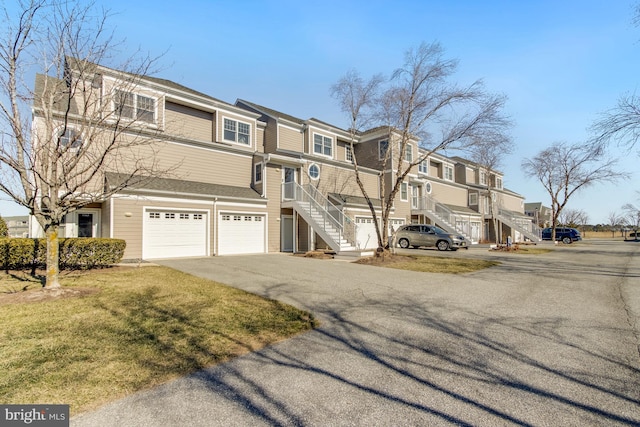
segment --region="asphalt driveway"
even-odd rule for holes
[[[282,255],[270,255],[171,260],[163,264],[285,302],[313,312],[323,322],[319,329],[201,372],[134,395],[73,419],[73,426],[299,426],[456,425],[589,426],[640,425],[640,244],[586,242],[559,248],[551,254],[537,256],[493,253],[481,248],[455,252],[455,256],[500,258],[501,266],[465,275],[425,274],[351,264],[341,261],[309,259]]]

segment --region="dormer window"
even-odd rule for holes
[[[114,92],[114,112],[121,118],[133,120],[139,120],[148,123],[155,123],[156,113],[156,101],[154,98],[126,91],[116,89]]]
[[[486,172],[482,171],[480,171],[479,180],[479,184],[482,185],[486,185],[487,183],[487,177]]]
[[[410,163],[413,161],[413,155],[412,145],[408,144],[406,145],[405,146],[405,153],[404,160]]]
[[[251,128],[250,124],[245,123],[225,118],[224,121],[224,139],[228,141],[246,145],[250,145],[250,138]]]
[[[318,134],[314,134],[314,141],[313,152],[316,154],[320,154],[328,157],[332,157],[332,139],[328,137]]]
[[[451,181],[453,181],[453,167],[449,165],[445,165],[444,168],[444,179]]]
[[[498,189],[502,189],[503,185],[502,182],[502,178],[498,177],[496,177],[495,183],[495,187]]]
[[[426,160],[424,160],[420,162],[418,167],[419,169],[419,173],[424,174],[428,174],[428,164]]]

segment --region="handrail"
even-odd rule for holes
[[[416,209],[430,211],[439,219],[458,233],[464,235],[465,237],[469,237],[463,230],[457,229],[456,220],[460,219],[464,220],[464,216],[456,213],[432,197],[427,195],[422,197],[418,201],[418,208]]]
[[[336,206],[332,203],[316,188],[310,185],[301,186],[295,182],[283,183],[283,195],[285,199],[298,201],[300,206],[308,212],[310,217],[313,215],[312,208],[315,208],[315,213],[321,217],[321,220],[314,219],[314,221],[325,233],[329,237],[335,240],[336,246],[340,247],[340,240],[344,239],[348,242],[353,244],[356,240],[355,225],[353,221],[348,217]],[[333,238],[332,234],[337,234],[337,240]],[[308,209],[304,206],[308,202]]]
[[[536,238],[539,242],[541,239],[541,229],[533,221],[526,218],[518,217],[514,215],[510,211],[502,209],[498,209],[498,215],[502,222],[506,223],[513,228],[530,238]]]

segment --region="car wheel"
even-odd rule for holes
[[[405,249],[409,247],[410,246],[409,243],[408,239],[404,238],[403,238],[399,240],[399,244],[401,248]]]
[[[562,240],[563,243],[566,244],[571,244],[572,242],[571,238],[567,237],[564,237]]]
[[[439,240],[436,245],[438,250],[441,251],[445,251],[449,249],[449,244],[448,242],[444,240]]]

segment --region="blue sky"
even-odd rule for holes
[[[402,64],[403,52],[424,42],[440,41],[448,57],[460,60],[455,80],[462,84],[482,78],[490,91],[504,93],[508,98],[506,112],[515,123],[512,133],[517,149],[503,163],[505,186],[525,196],[527,201],[549,203],[549,197],[538,182],[525,176],[520,169],[520,162],[556,141],[581,142],[588,137],[587,129],[600,113],[614,106],[620,94],[637,91],[640,80],[640,28],[632,24],[634,0],[595,1],[591,0],[522,0],[340,1],[146,1],[98,0],[97,4],[114,12],[110,22],[119,38],[125,39],[130,51],[140,48],[155,55],[166,52],[161,60],[163,68],[158,75],[231,103],[238,98],[246,99],[301,118],[315,117],[344,128],[347,122],[329,93],[329,87],[350,69],[357,69],[364,77],[379,73],[387,75]],[[591,223],[606,223],[608,213],[630,202],[640,203],[639,176],[635,171],[640,157],[634,152],[622,152],[621,168],[633,173],[631,180],[612,185],[595,185],[574,196],[568,207],[587,211]],[[23,213],[6,202],[0,202],[0,214],[5,216]]]

